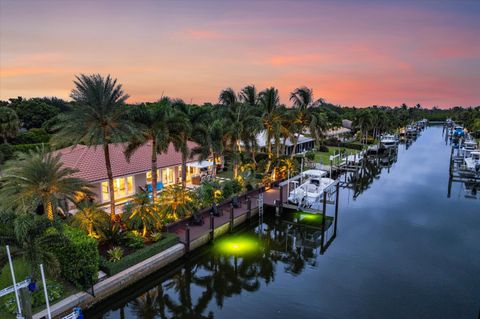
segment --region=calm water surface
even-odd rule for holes
[[[197,253],[188,262],[163,270],[92,309],[85,318],[342,318],[478,318],[480,306],[480,199],[466,198],[465,186],[453,183],[450,199],[447,196],[450,146],[445,145],[441,127],[430,127],[406,150],[405,145],[400,145],[396,162],[389,168],[382,168],[360,194],[350,189],[342,189],[337,235],[323,255],[312,239],[319,234],[315,229],[292,227],[280,220],[266,219],[261,227],[247,227],[246,232],[262,238],[263,248],[260,253],[241,257],[218,256],[209,247]]]

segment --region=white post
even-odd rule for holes
[[[43,287],[45,298],[47,310],[47,318],[50,319],[52,318],[51,315],[50,309],[49,302],[48,298],[47,285],[44,273],[43,264],[40,264],[40,268],[43,285]]]
[[[303,167],[304,159],[302,156],[301,161],[301,169],[300,180],[300,184],[302,184],[303,180]]]
[[[17,318],[23,318],[21,308],[19,296],[15,277],[13,265],[10,252],[9,245],[6,245],[7,254],[9,262],[10,269],[13,283],[14,290],[17,306]]]
[[[287,173],[287,199],[289,195],[290,176],[290,170],[288,170]]]

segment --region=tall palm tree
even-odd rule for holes
[[[359,111],[354,120],[353,125],[360,130],[364,143],[367,143],[368,139],[368,133],[372,126],[373,121],[372,116],[370,110],[366,109],[363,109]]]
[[[170,141],[170,129],[173,123],[178,120],[178,116],[175,116],[173,111],[169,105],[164,103],[150,103],[132,107],[129,111],[129,115],[133,123],[135,123],[140,134],[135,134],[129,141],[125,151],[125,155],[128,161],[138,148],[148,143],[151,143],[151,155],[152,193],[153,201],[157,202],[157,183],[158,179],[157,172],[157,155],[167,151]]]
[[[256,87],[253,85],[248,85],[241,90],[239,94],[239,97],[242,102],[251,106],[256,106],[258,102],[259,96],[258,96]]]
[[[266,167],[266,171],[268,172],[273,159],[272,144],[272,139],[276,140],[276,147],[279,148],[279,141],[282,113],[279,109],[280,103],[278,92],[277,88],[271,87],[260,92],[259,97],[259,105],[262,113],[261,115],[261,119],[266,135],[266,147],[268,155],[268,162]]]
[[[192,156],[188,144],[188,140],[192,137],[193,126],[196,122],[196,116],[198,115],[198,111],[195,106],[185,104],[182,100],[174,100],[170,103],[174,107],[175,113],[175,119],[170,127],[170,140],[173,144],[176,150],[181,152],[182,157],[181,170],[181,178],[182,186],[185,190],[186,186],[187,159]]]
[[[232,88],[228,88],[220,92],[219,101],[223,107],[221,110],[225,129],[225,135],[229,143],[232,154],[233,170],[233,175],[235,179],[238,175],[239,157],[241,150],[241,142],[247,140],[251,140],[255,138],[252,130],[252,126],[257,126],[257,120],[255,113],[255,108],[245,103],[241,103]]]
[[[206,113],[202,121],[198,121],[192,139],[199,145],[192,150],[192,154],[199,155],[199,160],[205,160],[211,157],[213,158],[213,177],[216,177],[216,168],[217,164],[216,159],[223,154],[224,146],[224,133],[223,122],[218,113],[213,108],[205,111]]]
[[[298,125],[299,131],[294,133],[292,137],[294,141],[294,145],[293,150],[291,156],[293,158],[298,141],[298,136],[302,133],[304,128],[309,128],[311,134],[317,142],[319,138],[318,131],[319,117],[313,106],[318,104],[322,105],[324,103],[323,99],[319,99],[315,101],[313,98],[313,90],[306,87],[300,87],[291,92],[290,97],[290,101],[292,101],[293,106],[296,110],[296,119],[295,121]]]
[[[8,138],[13,138],[17,135],[19,128],[20,124],[19,119],[15,111],[8,107],[0,107],[0,137],[6,145]]]
[[[2,178],[0,181],[1,186],[0,193],[1,205],[9,209],[11,208],[20,211],[24,211],[33,209],[39,204],[43,205],[44,210],[47,214],[48,219],[53,220],[55,209],[66,199],[72,202],[76,202],[78,198],[82,198],[86,194],[90,193],[90,186],[85,180],[71,176],[77,171],[69,168],[63,167],[59,154],[55,155],[43,147],[24,153],[20,153],[16,159],[8,162]]]
[[[89,146],[97,147],[97,145],[101,145],[103,149],[106,168],[108,178],[110,206],[110,217],[113,222],[115,219],[115,200],[112,167],[111,164],[109,144],[114,142],[121,141],[127,136],[131,136],[133,131],[132,127],[126,116],[126,111],[125,102],[129,97],[123,90],[122,85],[117,83],[118,82],[109,75],[104,77],[99,74],[88,75],[80,74],[74,82],[75,86],[70,95],[74,102],[72,110],[60,117],[61,122],[59,131],[54,138],[54,143],[58,144],[79,143],[83,143]]]

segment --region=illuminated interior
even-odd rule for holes
[[[129,176],[127,177],[123,177],[117,178],[113,180],[114,190],[114,195],[116,199],[117,199],[131,195],[134,193],[133,176]],[[104,181],[102,184],[102,201],[104,202],[109,201],[109,192],[108,181]]]

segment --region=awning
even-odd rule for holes
[[[213,166],[213,162],[209,161],[199,161],[195,162],[187,163],[187,166],[197,168],[207,168]]]

